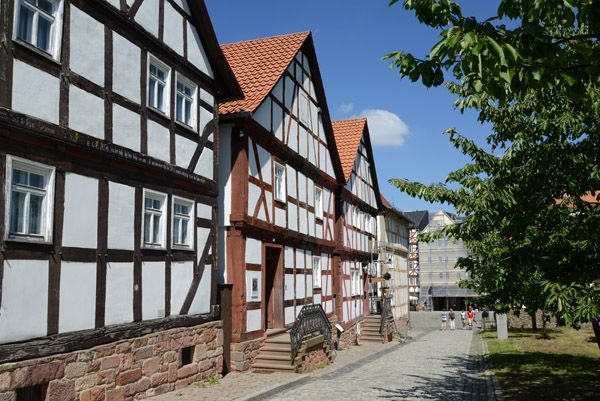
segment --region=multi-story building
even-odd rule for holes
[[[466,271],[462,269],[454,269],[459,258],[468,256],[468,249],[462,240],[439,239],[429,243],[419,242],[420,292],[420,303],[425,304],[429,310],[439,310],[445,308],[461,309],[470,304],[469,299],[478,296],[473,290],[458,287],[458,281],[468,278]],[[437,232],[449,225],[460,224],[464,219],[441,209],[430,215],[429,223],[421,232]]]
[[[222,336],[217,298],[215,249],[216,245],[217,185],[215,152],[218,139],[215,103],[243,96],[218,45],[203,1],[1,0],[0,27],[0,166],[0,399],[69,401],[77,399],[122,399],[144,398],[220,372],[222,356],[216,344]],[[196,348],[210,349],[211,356],[195,352]]]
[[[378,261],[381,269],[382,284],[381,297],[391,297],[392,313],[398,326],[407,319],[409,311],[409,271],[408,267],[409,247],[409,227],[414,223],[406,215],[398,210],[382,195],[383,210],[378,217],[378,229],[377,248],[379,255]]]
[[[408,259],[409,291],[411,297],[412,297],[411,301],[417,298],[416,301],[418,301],[420,295],[419,258],[418,234],[426,227],[429,221],[429,211],[416,211],[412,212],[405,212],[404,214],[414,222],[409,228],[409,255]]]
[[[335,192],[342,173],[312,38],[310,32],[305,32],[223,45],[223,50],[244,91],[245,99],[221,104],[220,177],[221,181],[219,226],[221,243],[219,247],[220,281],[233,284],[233,311],[232,340],[236,354],[232,363],[237,370],[245,370],[251,365],[257,368],[271,368],[276,362],[256,353],[267,338],[282,334],[293,325],[305,305],[321,305],[327,319],[336,322],[334,302],[335,271],[340,258],[336,252],[336,213]]]

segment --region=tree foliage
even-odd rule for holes
[[[485,20],[464,16],[460,4],[447,0],[403,0],[404,8],[415,13],[421,23],[441,30],[440,39],[424,57],[418,58],[409,53],[397,52],[389,54],[390,66],[414,82],[421,80],[426,87],[443,85],[458,98],[454,106],[461,111],[472,109],[477,110],[479,122],[490,122],[493,128],[487,139],[489,151],[452,129],[447,130],[452,144],[473,161],[462,168],[449,174],[444,183],[426,185],[403,179],[391,180],[397,187],[413,196],[454,205],[457,212],[468,216],[464,224],[449,228],[441,234],[462,238],[474,253],[457,264],[470,272],[471,278],[466,284],[485,296],[502,310],[523,304],[535,309],[539,307],[551,312],[561,321],[575,325],[592,321],[600,344],[600,211],[600,150],[600,125],[598,119],[600,108],[600,2],[595,0],[501,0],[496,14]],[[450,71],[455,79],[445,82],[444,73]],[[451,190],[448,184],[458,185],[458,189]]]

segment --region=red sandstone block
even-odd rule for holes
[[[169,349],[168,347],[168,343],[166,342],[161,342],[154,344],[154,351],[157,353],[159,353],[167,351]]]
[[[103,371],[97,373],[96,383],[99,385],[112,383],[115,381],[116,375],[116,371],[115,369],[112,369]]]
[[[138,380],[142,377],[142,373],[141,369],[134,369],[136,370],[127,371],[118,375],[116,380],[116,384],[119,386],[123,386],[127,384],[132,383]]]
[[[144,361],[143,366],[143,372],[144,376],[150,376],[156,372],[157,372],[160,364],[160,358],[156,357]]]
[[[139,393],[145,392],[149,387],[150,389],[151,382],[150,378],[143,378],[143,379],[135,383],[129,384],[131,385],[126,386],[126,390],[125,394],[128,396],[132,395],[136,395]]]
[[[172,383],[169,383],[162,385],[152,390],[151,390],[153,395],[158,395],[166,393],[174,390],[174,386]]]
[[[75,362],[77,359],[77,355],[76,353],[72,353],[68,355],[67,356],[64,361],[66,364]]]
[[[53,381],[48,384],[46,399],[48,401],[71,401],[75,400],[76,393],[75,392],[75,382],[73,381],[59,382],[61,381]]]
[[[198,365],[199,364],[191,363],[179,369],[177,374],[177,378],[180,379],[188,377],[197,373],[198,373],[199,369]]]
[[[100,360],[96,360],[88,363],[87,369],[87,373],[96,372],[100,370],[101,364],[102,363]]]
[[[11,392],[1,393],[0,394],[0,401],[17,401],[16,394],[16,392],[12,391]]]
[[[0,374],[0,393],[4,392],[10,388],[11,378],[10,372],[5,372]]]
[[[115,352],[119,354],[128,353],[131,351],[131,344],[128,342],[124,342],[126,343],[123,343],[116,345],[115,350]]]
[[[154,374],[151,378],[151,387],[158,387],[168,382],[168,373],[156,373],[158,374]]]
[[[101,387],[97,387],[99,388],[94,388],[91,393],[92,395],[92,401],[103,401],[105,398],[105,389]]]
[[[106,401],[124,401],[125,397],[125,388],[118,388],[106,392]]]
[[[188,386],[188,384],[186,380],[180,380],[175,383],[175,390],[178,390],[184,388]]]
[[[22,373],[22,383],[23,387],[27,387],[47,383],[53,380],[57,380],[62,378],[64,374],[64,363],[60,362],[55,362],[31,367]]]
[[[103,346],[98,348],[97,351],[97,357],[98,359],[106,357],[114,354],[115,352],[115,348],[117,347],[110,345],[112,346]]]
[[[177,379],[177,362],[175,362],[170,364],[169,363],[168,378],[169,382],[175,382]]]
[[[134,359],[136,361],[147,359],[153,356],[154,352],[153,346],[149,346],[147,347],[141,348],[136,351],[135,350]]]
[[[121,361],[119,356],[118,355],[115,355],[108,357],[101,360],[101,369],[104,370],[115,368],[119,367]]]

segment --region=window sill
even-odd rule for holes
[[[195,249],[190,246],[176,245],[172,244],[172,250],[177,251],[191,252],[195,252]]]
[[[153,113],[161,118],[165,119],[168,121],[170,121],[170,117],[169,116],[166,112],[155,107],[150,105],[147,105],[147,109]]]
[[[274,197],[274,200],[279,203],[283,205],[286,205],[287,204],[285,200],[283,199],[281,199]]]
[[[164,251],[168,250],[162,245],[151,245],[145,244],[141,246],[142,251],[143,250],[151,250]]]
[[[187,124],[176,119],[175,118],[175,122],[178,129],[179,128],[191,133],[196,134],[198,134],[198,131],[196,127],[188,125]]]
[[[51,54],[25,41],[21,39],[15,38],[13,40],[16,45],[21,48],[29,52],[31,52],[44,58],[53,63],[58,67],[62,66],[58,59]]]
[[[5,240],[5,241],[10,242],[27,243],[34,244],[47,245],[51,245],[53,244],[52,239],[49,239],[37,237],[32,237],[22,236],[24,237],[7,236]]]

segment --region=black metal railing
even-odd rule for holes
[[[293,326],[290,331],[291,349],[292,363],[294,363],[297,353],[302,342],[318,335],[317,333],[322,334],[329,345],[331,350],[333,349],[332,338],[332,327],[321,305],[319,304],[313,304],[309,305],[304,305],[299,314]]]
[[[384,335],[385,333],[385,325],[389,315],[392,314],[391,307],[391,297],[385,297],[385,298],[382,309],[381,317],[380,334]],[[392,319],[393,319],[393,315],[392,315]]]

